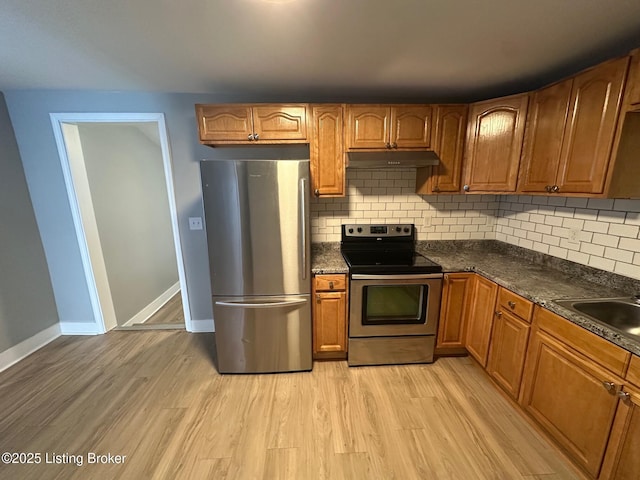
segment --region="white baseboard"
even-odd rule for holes
[[[96,335],[104,333],[98,326],[98,325],[92,322],[60,322],[60,329],[62,335]]]
[[[130,326],[134,324],[138,324],[143,323],[164,306],[170,299],[180,291],[180,283],[177,282],[164,292],[121,326]]]
[[[57,323],[53,325],[12,347],[0,353],[0,372],[8,368],[49,343],[61,335],[60,325]]]
[[[192,333],[196,333],[215,332],[215,329],[213,319],[192,319],[190,323],[190,328],[186,329]]]

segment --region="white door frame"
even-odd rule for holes
[[[85,277],[90,297],[94,317],[95,331],[87,331],[82,333],[101,334],[117,326],[113,304],[101,250],[99,246],[99,237],[92,206],[81,211],[79,198],[87,198],[88,185],[84,166],[75,169],[70,161],[63,131],[64,127],[81,123],[120,123],[153,122],[157,123],[164,168],[179,280],[181,292],[186,331],[192,331],[192,323],[184,264],[179,233],[170,150],[164,114],[160,113],[49,113],[61,163],[65,184],[70,205],[77,239],[80,250]],[[90,210],[88,216],[85,210]]]

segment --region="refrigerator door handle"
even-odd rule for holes
[[[259,309],[266,308],[280,308],[286,306],[290,306],[301,305],[306,303],[309,301],[306,299],[297,299],[299,300],[294,300],[263,302],[255,302],[233,301],[216,301],[215,304],[216,305],[228,307],[247,308],[255,308]]]
[[[307,232],[306,223],[306,179],[302,178],[300,181],[300,194],[301,234],[301,248],[302,252],[301,256],[302,270],[302,279],[307,279],[307,256],[306,252],[307,248],[306,230]]]

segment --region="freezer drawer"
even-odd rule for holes
[[[218,369],[220,373],[262,373],[312,370],[312,341],[310,295],[290,295],[292,296],[262,297],[213,297],[213,307]]]

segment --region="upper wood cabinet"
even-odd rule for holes
[[[621,105],[622,94],[629,61],[626,57],[603,63],[570,79],[535,92],[529,110],[527,122],[521,179],[519,190],[523,192],[572,193],[590,193],[597,194],[603,192]]]
[[[237,104],[231,104],[209,105],[197,104],[195,108],[199,131],[200,142],[209,145],[271,143],[307,143],[307,104],[257,104],[253,105]]]
[[[313,105],[311,111],[310,169],[313,194],[319,197],[332,197],[345,195],[344,134],[343,105]]]
[[[432,107],[428,105],[347,105],[347,130],[346,141],[348,150],[367,149],[426,149],[431,146],[432,112]]]
[[[630,105],[637,105],[640,109],[640,49],[637,49],[632,52],[629,73],[627,83],[628,95],[627,100]]]
[[[443,193],[453,193],[460,192],[461,188],[462,163],[467,124],[467,115],[468,109],[467,105],[439,105],[435,107],[435,128],[433,148],[441,160],[438,166],[418,168],[416,178],[416,193],[422,194]]]
[[[516,188],[528,101],[528,94],[522,94],[475,103],[470,106],[465,157],[464,191],[471,193],[495,192],[500,193],[514,192]]]

